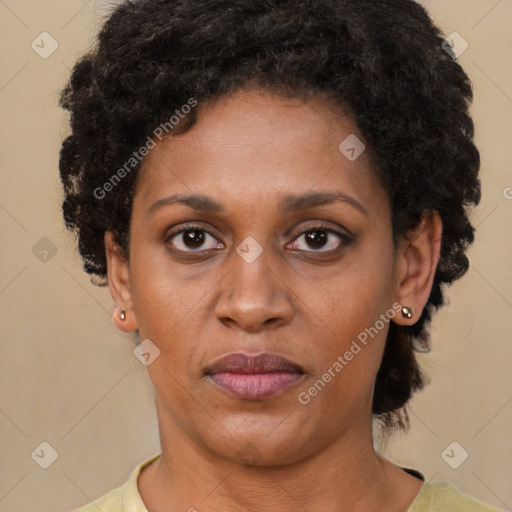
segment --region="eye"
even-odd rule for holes
[[[350,241],[350,238],[345,234],[324,226],[316,226],[303,232],[291,243],[292,249],[311,252],[329,252],[337,249],[343,244],[347,245]]]
[[[218,241],[209,231],[200,226],[190,225],[170,234],[165,241],[170,244],[179,251],[188,252],[196,252],[200,250],[207,250],[223,248],[223,244]]]

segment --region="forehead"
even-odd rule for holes
[[[324,99],[314,97],[307,100],[284,98],[263,90],[245,90],[198,106],[198,121],[189,131],[163,139],[147,156],[143,163],[136,193],[136,202],[149,203],[171,194],[179,193],[212,195],[224,202],[253,200],[262,205],[262,199],[285,197],[291,193],[303,193],[313,190],[329,190],[352,194],[359,202],[377,205],[388,200],[375,176],[366,150],[353,160],[354,151],[346,153],[346,149],[355,149],[357,155],[363,148],[362,138],[353,120]]]

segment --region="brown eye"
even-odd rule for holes
[[[194,251],[222,248],[223,246],[213,235],[203,228],[195,226],[190,226],[172,234],[167,238],[167,242],[170,242],[173,247],[180,251],[187,252],[196,252]]]
[[[320,230],[314,230],[316,231],[311,231],[305,234],[305,239],[307,244],[311,247],[315,249],[319,249],[325,246],[328,241],[329,236],[327,235],[326,231]]]
[[[343,243],[348,244],[350,240],[348,236],[329,228],[321,227],[315,227],[305,231],[292,242],[292,248],[294,249],[312,252],[327,252],[338,249]]]

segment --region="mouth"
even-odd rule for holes
[[[281,356],[267,352],[256,355],[252,355],[239,352],[235,352],[227,355],[215,361],[205,369],[205,376],[220,389],[235,397],[245,400],[262,400],[285,390],[303,379],[305,374],[302,368]]]

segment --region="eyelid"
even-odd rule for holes
[[[354,236],[349,230],[345,228],[340,225],[333,226],[330,221],[318,220],[312,220],[307,222],[307,226],[305,227],[301,225],[298,235],[302,234],[309,231],[316,229],[320,229],[349,237]]]
[[[216,238],[218,237],[212,233],[209,229],[199,224],[188,223],[181,226],[178,230],[169,232],[168,230],[164,236],[164,241],[167,241],[174,236],[185,231],[192,230],[203,231]]]
[[[315,230],[328,232],[337,236],[341,239],[341,245],[345,246],[351,243],[353,239],[353,235],[348,234],[342,230],[336,229],[332,227],[327,225],[321,221],[317,221],[317,223],[307,228],[301,230],[289,243],[293,243],[300,237],[307,233]],[[298,250],[303,252],[322,253],[329,253],[340,249],[338,248],[325,251],[319,250],[313,250],[308,251]]]

